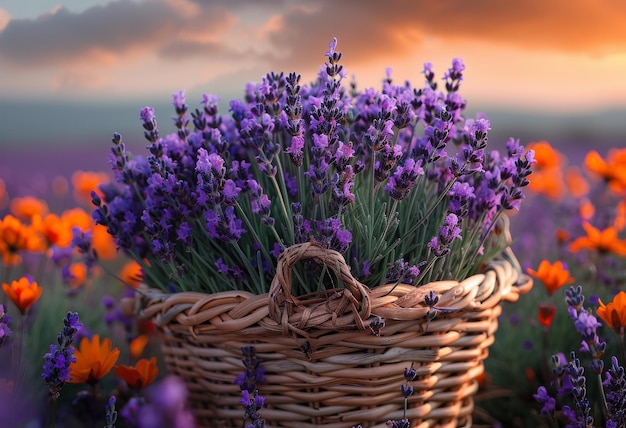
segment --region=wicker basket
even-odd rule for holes
[[[440,281],[417,287],[385,285],[370,290],[354,279],[340,254],[309,243],[288,248],[279,259],[277,272],[269,293],[262,295],[233,291],[210,294],[187,292],[172,294],[149,290],[135,309],[141,317],[153,320],[160,331],[165,362],[169,371],[185,379],[190,395],[190,402],[200,426],[242,426],[243,410],[239,388],[233,381],[244,370],[241,347],[253,345],[265,371],[265,382],[259,385],[259,391],[266,399],[266,407],[259,411],[269,426],[300,427],[323,426],[327,427],[384,426],[388,419],[402,419],[405,403],[399,388],[404,382],[403,370],[413,364],[419,375],[412,385],[415,391],[409,399],[406,417],[417,427],[470,427],[472,423],[473,400],[490,346],[493,342],[502,301],[515,301],[532,287],[531,279],[523,274],[510,248],[488,265],[484,272],[460,281]],[[290,294],[291,267],[302,259],[313,259],[334,270],[345,287],[318,294],[296,297]],[[435,314],[423,301],[431,289],[441,296],[437,306],[458,309]],[[373,335],[370,323],[382,316],[386,324],[379,335]]]

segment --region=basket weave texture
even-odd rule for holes
[[[170,294],[148,289],[137,308],[140,317],[153,320],[159,329],[165,362],[170,372],[183,378],[189,390],[190,402],[200,426],[242,426],[243,411],[239,386],[233,382],[244,369],[241,347],[253,345],[265,373],[265,382],[258,385],[259,393],[265,397],[266,407],[259,412],[269,426],[300,427],[323,426],[327,427],[384,426],[387,420],[403,418],[405,403],[399,388],[405,382],[403,372],[413,364],[418,374],[405,414],[414,427],[468,427],[472,425],[473,398],[484,370],[483,362],[493,341],[503,301],[513,302],[532,288],[532,280],[523,274],[510,248],[489,263],[484,272],[459,281],[438,281],[416,287],[403,284],[388,284],[370,290],[353,278],[341,254],[307,242],[289,248],[280,256],[276,275],[267,294],[257,295],[242,291],[228,291],[212,294],[189,292]],[[297,298],[291,295],[291,271],[296,262],[312,259],[332,269],[344,287]],[[447,308],[440,311],[427,306],[423,299],[432,290],[441,296],[435,308]],[[372,330],[381,316],[386,324],[377,336]]]

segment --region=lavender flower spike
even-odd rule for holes
[[[6,313],[6,305],[0,305],[0,349],[5,341],[12,335],[9,325],[13,319],[8,315]]]
[[[44,362],[42,377],[48,386],[51,397],[55,399],[59,397],[61,389],[66,382],[70,380],[70,367],[71,363],[77,361],[73,355],[74,351],[71,346],[75,335],[83,325],[79,321],[78,313],[72,312],[68,312],[64,320],[64,327],[61,333],[58,334],[57,339],[58,345],[54,344],[50,345],[50,351],[44,355],[45,364]]]

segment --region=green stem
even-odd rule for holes
[[[602,377],[600,373],[598,373],[597,376],[600,392],[601,402],[602,400],[603,411],[606,418],[609,414],[608,405],[606,398],[605,391],[603,385]]]
[[[624,339],[624,327],[621,327],[621,328],[618,334],[617,333],[618,339],[618,343],[620,348],[622,360],[622,365],[626,365],[626,349]]]
[[[55,397],[51,397],[52,401],[51,405],[50,424],[50,428],[55,428],[56,424],[57,403],[57,399]]]
[[[284,176],[284,172],[279,158],[277,156],[277,163],[278,172],[280,175],[280,185],[274,176],[272,176],[271,179],[277,191],[277,194],[280,195],[280,202],[283,213],[287,227],[287,232],[289,236],[289,245],[293,245],[295,238],[294,238],[293,215],[291,209],[285,202],[288,198],[288,194],[285,183]],[[281,242],[280,240],[277,242]]]

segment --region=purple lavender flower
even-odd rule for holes
[[[469,212],[468,206],[470,201],[475,198],[474,189],[469,183],[465,182],[456,181],[452,186],[448,194],[449,196],[449,206],[448,211],[462,218],[467,216]]]
[[[390,195],[393,199],[400,200],[406,199],[418,176],[423,175],[424,171],[421,166],[422,160],[415,161],[414,159],[408,158],[402,166],[398,166],[391,177],[389,179],[387,184],[384,189],[389,192]]]
[[[167,428],[171,427],[184,428],[194,428],[195,424],[193,415],[186,405],[188,393],[184,383],[181,379],[170,374],[158,383],[151,385],[146,392],[146,404],[135,403],[136,410],[138,417],[138,424],[140,428]]]
[[[443,78],[446,82],[446,90],[449,92],[455,92],[459,89],[460,83],[463,79],[463,75],[462,74],[465,69],[465,66],[461,58],[454,58],[452,62],[452,67],[445,73]]]
[[[608,415],[607,428],[610,420],[614,427],[626,425],[626,378],[624,368],[620,366],[617,357],[611,356],[611,365],[609,369],[605,374],[605,379],[603,383],[607,405]]]
[[[455,214],[449,213],[446,217],[444,224],[440,227],[438,235],[432,238],[428,245],[436,257],[442,257],[446,255],[451,251],[449,247],[455,239],[462,239],[461,233],[461,229],[459,226],[459,219]]]
[[[568,313],[570,318],[574,323],[574,327],[582,337],[582,339],[580,351],[589,353],[593,359],[600,359],[606,350],[606,342],[600,340],[596,332],[598,328],[602,326],[594,316],[582,307],[584,296],[582,296],[582,287],[578,287],[570,286],[566,292],[568,308]]]
[[[76,248],[83,256],[83,260],[88,268],[92,267],[96,264],[98,259],[96,251],[92,246],[92,235],[90,231],[83,231],[77,227],[73,227],[72,230],[73,237],[71,243],[72,247]]]
[[[115,409],[116,398],[113,394],[109,399],[105,408],[105,421],[106,423],[105,428],[115,428],[115,424],[117,420],[117,412]]]
[[[64,320],[64,327],[57,337],[57,344],[50,345],[50,352],[46,353],[43,357],[45,361],[43,368],[42,377],[48,386],[51,397],[56,400],[59,397],[61,389],[70,378],[69,374],[71,363],[77,361],[73,355],[74,351],[71,346],[75,336],[78,331],[83,325],[79,322],[79,318],[77,313],[68,312]]]
[[[12,333],[8,325],[12,322],[12,318],[6,313],[7,309],[5,305],[0,305],[0,349],[5,341],[9,339]]]
[[[261,268],[270,278],[275,267],[274,244],[284,247],[316,239],[325,247],[343,252],[354,272],[361,274],[363,262],[369,260],[367,281],[377,286],[384,278],[393,242],[393,251],[412,261],[428,259],[430,250],[443,257],[460,235],[460,231],[483,227],[477,243],[498,244],[487,239],[498,211],[519,205],[530,160],[517,143],[507,143],[508,156],[500,157],[485,151],[489,122],[482,114],[467,120],[462,116],[466,103],[458,90],[466,66],[456,57],[443,77],[447,88],[438,91],[432,64],[424,64],[425,87],[413,88],[410,83],[394,84],[390,68],[380,90],[345,88],[342,83],[346,73],[341,62],[336,40],[330,43],[316,82],[301,85],[298,73],[268,72],[259,83],[247,85],[243,100],[230,101],[230,116],[218,115],[218,98],[204,94],[199,108],[190,113],[184,91],[173,93],[176,132],[160,138],[154,109],[146,106],[139,114],[150,145],[148,157],[132,157],[124,148],[119,135],[114,136],[110,159],[117,179],[95,203],[94,219],[111,233],[120,249],[157,265],[170,264],[178,273],[175,278],[162,275],[167,269],[156,269],[150,279],[164,289],[189,289],[188,284],[208,284],[212,291],[234,286],[260,292],[266,285],[266,278],[256,279]],[[446,212],[458,216],[458,225],[439,230],[433,241],[410,245],[401,239],[414,223],[418,229],[432,214],[441,215]],[[237,255],[210,252],[208,264],[227,274],[214,278],[199,267],[199,248],[232,248],[237,248]],[[432,264],[423,273],[402,279],[408,282],[436,275]],[[381,245],[360,245],[384,230]],[[437,206],[415,209],[422,200],[437,202]],[[459,150],[449,156],[446,149],[451,140]],[[369,215],[375,220],[365,227],[358,226]],[[472,253],[481,261],[482,246]],[[413,273],[420,272],[422,264],[414,265]],[[373,205],[377,212],[367,213]]]
[[[542,415],[551,416],[554,414],[556,405],[556,400],[548,394],[547,390],[544,386],[540,386],[538,389],[536,394],[533,394],[533,396],[538,403],[542,405],[541,411],[540,411]]]
[[[143,127],[145,130],[144,135],[147,140],[154,144],[158,141],[159,137],[159,133],[157,127],[156,115],[153,108],[147,106],[142,108],[140,112],[140,118],[143,123]]]
[[[580,360],[576,357],[574,352],[572,352],[570,363],[567,367],[567,371],[570,376],[573,387],[572,392],[572,396],[575,406],[575,413],[569,415],[570,422],[578,426],[588,427],[593,425],[593,419],[591,415],[591,409],[589,400],[586,395],[586,379],[584,375],[584,369],[580,364]]]
[[[265,398],[258,394],[257,386],[257,382],[264,382],[264,370],[260,365],[260,361],[256,354],[254,346],[245,346],[241,348],[242,354],[242,361],[246,370],[236,378],[234,382],[241,388],[241,397],[240,402],[244,407],[244,421],[250,420],[253,427],[265,427],[265,422],[261,417],[258,412],[264,406]]]
[[[417,277],[418,277],[420,273],[420,269],[418,265],[411,265],[402,258],[400,258],[388,266],[387,280],[390,282],[402,282],[408,284],[412,284]]]

